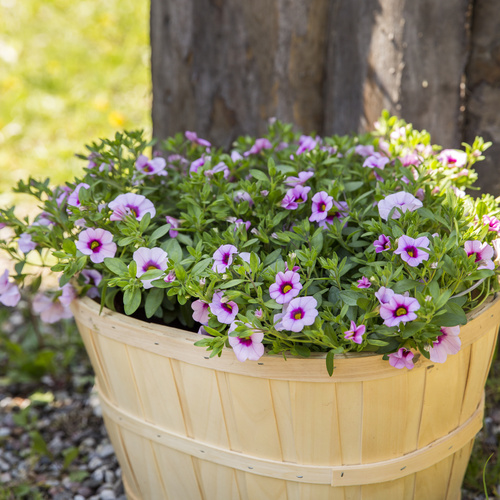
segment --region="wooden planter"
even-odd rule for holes
[[[370,355],[336,358],[333,378],[327,375],[324,358],[302,359],[267,356],[256,362],[239,363],[229,348],[220,358],[209,359],[205,350],[191,345],[200,337],[188,332],[146,323],[106,310],[99,316],[99,305],[89,299],[76,300],[72,308],[94,369],[106,425],[121,466],[128,498],[148,500],[262,500],[411,499],[440,500],[460,498],[460,489],[475,436],[483,424],[483,390],[494,350],[500,319],[500,299],[493,302],[461,330],[462,350],[440,365],[419,356],[412,371],[395,369],[379,356]]]

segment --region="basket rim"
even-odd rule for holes
[[[316,381],[320,382],[353,381],[391,377],[398,373],[404,375],[408,370],[397,370],[382,359],[383,355],[374,353],[351,353],[335,355],[333,377],[328,376],[325,364],[326,353],[314,353],[308,358],[265,354],[257,361],[239,362],[231,349],[224,349],[220,357],[210,358],[209,353],[202,347],[192,345],[201,338],[198,334],[164,325],[146,322],[105,308],[101,309],[100,304],[87,297],[74,299],[71,306],[79,328],[86,327],[92,330],[95,334],[107,337],[119,342],[169,358],[217,370],[255,377],[289,380]],[[462,341],[462,349],[475,342],[489,331],[492,324],[500,325],[500,293],[481,308],[470,313],[467,324],[461,327],[460,337]],[[427,369],[435,364],[416,351],[414,359],[415,369]]]

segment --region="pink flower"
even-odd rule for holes
[[[200,300],[196,300],[190,305],[193,310],[193,316],[192,314],[193,319],[203,325],[207,325],[209,320],[209,304]]]
[[[247,359],[255,361],[259,359],[264,353],[264,346],[262,342],[264,335],[262,331],[254,331],[250,336],[245,338],[229,335],[228,340],[237,358],[241,362],[247,361]],[[229,334],[237,328],[237,322],[233,322],[228,331]],[[251,325],[244,324],[249,327]]]
[[[381,218],[387,220],[392,209],[398,207],[393,211],[392,219],[399,219],[402,213],[408,211],[412,212],[423,206],[422,202],[416,198],[410,193],[402,191],[387,196],[378,202],[378,207]]]
[[[79,239],[75,242],[77,248],[82,254],[90,256],[90,260],[95,263],[102,263],[106,257],[112,258],[116,255],[117,247],[113,241],[113,237],[112,233],[100,228],[95,229],[90,228],[83,231],[79,234]]]
[[[20,292],[18,286],[14,283],[9,281],[9,271],[5,270],[2,276],[0,276],[0,303],[6,306],[15,307],[19,302],[21,298]]]
[[[264,138],[260,138],[256,139],[255,143],[251,148],[251,149],[243,154],[244,157],[251,155],[259,154],[262,150],[266,149],[270,149],[272,148],[272,144],[271,143],[268,139]]]
[[[404,167],[407,167],[411,165],[419,165],[421,162],[421,158],[415,153],[409,153],[404,156],[399,158],[399,159]]]
[[[170,271],[164,279],[164,280],[166,283],[170,283],[176,280],[176,275],[174,271]]]
[[[296,154],[299,155],[306,151],[308,151],[314,149],[317,145],[319,141],[318,137],[315,139],[309,136],[306,136],[302,135],[299,140],[299,147],[297,150]]]
[[[369,279],[367,277],[363,276],[360,280],[356,281],[358,282],[357,288],[364,289],[369,288],[371,287],[371,283]]]
[[[482,222],[483,224],[487,226],[490,231],[494,231],[498,233],[500,232],[500,220],[497,218],[493,216],[483,215]]]
[[[133,259],[137,265],[136,277],[139,278],[148,271],[157,269],[163,271],[167,270],[168,264],[168,254],[162,249],[158,247],[155,247],[151,249],[146,247],[141,247],[135,251],[133,255]],[[152,279],[141,280],[145,289],[153,288]]]
[[[136,161],[135,166],[138,171],[144,174],[151,175],[167,175],[167,172],[165,171],[166,163],[165,158],[157,157],[150,160],[149,158],[144,155],[140,155]]]
[[[394,294],[387,303],[382,304],[380,308],[380,315],[384,320],[384,324],[389,327],[397,326],[401,323],[405,324],[407,322],[415,320],[418,316],[414,312],[420,309],[420,305],[417,299],[397,294]]]
[[[205,161],[207,161],[211,158],[210,157],[204,158],[206,157],[200,157],[200,158],[192,162],[190,166],[189,171],[191,173],[197,173],[199,168],[205,164]]]
[[[243,159],[243,156],[237,151],[235,150],[231,152],[231,159],[233,162],[234,163]]]
[[[368,157],[364,160],[363,167],[373,168],[377,168],[381,170],[383,170],[386,164],[390,162],[389,158],[388,158],[384,156],[379,153],[374,153],[374,154]]]
[[[319,222],[327,218],[329,210],[333,207],[333,197],[329,196],[326,192],[322,191],[315,194],[312,199],[312,214],[309,218],[309,221],[315,221]]]
[[[212,302],[209,305],[210,310],[217,318],[220,323],[231,324],[236,318],[239,309],[237,304],[233,301],[228,301],[224,299],[222,292],[217,292],[213,294]]]
[[[219,273],[224,273],[227,269],[233,262],[233,255],[238,253],[237,248],[233,245],[221,245],[213,254],[214,263],[211,269]]]
[[[466,165],[467,161],[467,155],[464,151],[450,149],[446,149],[441,151],[437,158],[444,166],[453,167],[462,167]]]
[[[314,176],[314,172],[299,172],[297,177],[291,176],[286,178],[284,182],[284,184],[285,184],[291,187],[294,187],[298,185],[304,185],[310,178]]]
[[[375,153],[373,145],[357,145],[354,149],[355,153],[361,156],[366,157],[373,155]]]
[[[88,184],[84,183],[79,183],[71,193],[68,197],[67,201],[67,205],[71,206],[80,207],[81,203],[79,197],[79,192],[82,188],[87,189],[91,187]]]
[[[173,238],[177,237],[179,233],[176,229],[179,228],[180,222],[179,220],[175,218],[170,216],[166,216],[166,222],[171,225],[171,229],[169,231],[169,235],[172,239]]]
[[[18,241],[18,246],[21,251],[25,254],[29,253],[30,251],[35,249],[38,245],[36,243],[32,241],[32,237],[30,234],[26,233],[22,233],[19,238]]]
[[[270,296],[279,304],[284,304],[290,302],[293,298],[297,296],[302,288],[302,284],[300,282],[300,275],[293,271],[287,271],[284,273],[279,271],[276,276],[276,282],[271,285],[269,289]]]
[[[395,292],[391,289],[383,286],[379,288],[379,290],[373,295],[379,300],[380,304],[387,304],[390,300],[395,294]]]
[[[77,294],[73,286],[69,283],[66,283],[61,289],[62,293],[58,298],[62,305],[66,307],[70,305],[73,300],[77,297]]]
[[[311,188],[303,186],[299,184],[293,188],[288,190],[284,198],[281,203],[282,207],[288,210],[293,210],[297,209],[299,204],[305,203],[307,200],[307,195]]]
[[[356,326],[355,322],[351,320],[351,329],[345,332],[344,333],[344,338],[348,340],[352,340],[353,342],[357,344],[361,344],[363,340],[362,337],[365,333],[366,329],[365,325]]]
[[[386,235],[382,234],[383,235],[380,235],[378,239],[374,241],[373,245],[375,246],[376,252],[376,253],[380,253],[386,250],[390,250],[391,248],[390,240]]]
[[[186,131],[185,133],[185,137],[192,142],[201,146],[207,147],[211,147],[211,143],[208,141],[204,139],[198,137],[196,132]]]
[[[424,248],[428,250],[430,242],[426,236],[415,239],[404,235],[398,239],[398,247],[393,253],[401,255],[402,260],[408,263],[409,266],[416,267],[425,260],[429,260],[429,254]]]
[[[235,202],[247,201],[251,207],[255,204],[251,197],[247,192],[243,191],[237,191],[236,193],[235,191],[233,198]]]
[[[308,326],[313,324],[318,313],[316,309],[317,303],[316,299],[313,297],[299,297],[291,300],[280,322],[284,329],[295,332],[299,332],[303,330],[304,326]]]
[[[139,221],[143,218],[146,213],[150,214],[151,218],[155,216],[156,212],[155,208],[152,202],[145,197],[145,196],[132,193],[120,194],[112,201],[107,205],[113,212],[110,217],[110,221],[117,221],[124,220],[126,216],[131,215]]]
[[[71,311],[68,306],[63,305],[58,299],[53,299],[41,293],[35,296],[32,303],[33,311],[37,314],[39,314],[42,321],[52,324],[64,319],[68,319],[73,316]]]
[[[211,169],[205,171],[205,175],[209,177],[213,177],[214,174],[218,172],[223,172],[223,175],[224,179],[228,179],[230,175],[230,171],[228,167],[225,163],[221,162],[220,162]]]
[[[319,226],[326,229],[328,224],[333,224],[336,218],[341,221],[348,216],[349,212],[349,208],[347,203],[342,201],[341,202],[333,201],[333,207],[329,211],[327,217],[319,222]]]
[[[476,240],[470,240],[465,242],[464,248],[468,256],[475,255],[475,262],[481,264],[478,266],[478,270],[483,269],[488,269],[492,270],[496,267],[492,260],[494,253],[493,247],[492,247],[487,243],[482,243]]]
[[[412,360],[414,356],[413,352],[409,350],[404,348],[400,348],[397,353],[393,353],[389,354],[389,363],[394,367],[398,369],[406,368],[411,369],[415,366]]]
[[[102,279],[102,275],[99,271],[90,269],[84,269],[81,273],[83,280],[84,284],[94,284],[87,292],[87,296],[91,298],[95,298],[99,297],[98,285],[99,285]]]
[[[442,335],[438,336],[437,340],[433,342],[433,344],[429,351],[431,361],[439,363],[443,363],[447,360],[447,355],[452,355],[458,353],[461,347],[461,341],[459,337],[460,329],[459,325],[452,327],[441,327],[440,332],[441,330]]]

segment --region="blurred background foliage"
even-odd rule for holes
[[[50,176],[54,185],[69,180],[85,163],[74,157],[75,152],[84,152],[83,145],[103,136],[110,136],[117,130],[132,128],[143,128],[151,134],[151,100],[149,22],[149,2],[138,0],[0,0],[0,203],[4,206],[14,200],[7,192],[14,183],[31,175],[38,177]]]

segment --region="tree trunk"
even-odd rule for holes
[[[467,69],[467,79],[465,133],[465,141],[471,143],[476,136],[482,136],[485,140],[493,142],[493,146],[485,152],[486,161],[478,165],[479,180],[478,184],[484,191],[500,195],[500,27],[499,5],[497,0],[475,0],[472,27],[471,57]]]
[[[162,138],[180,131],[195,130],[201,136],[226,147],[239,134],[262,135],[269,117],[292,122],[306,133],[317,132],[321,134],[362,132],[371,128],[384,108],[421,128],[430,131],[434,142],[447,148],[460,147],[461,142],[482,134],[489,139],[500,139],[500,23],[495,0],[252,0],[152,0],[151,26],[153,90],[153,128],[155,137]],[[490,186],[494,160],[500,158],[500,148],[496,148],[481,183]],[[472,42],[469,37],[468,18],[473,7]],[[467,75],[468,95],[464,94]],[[499,193],[500,180],[494,181]]]

